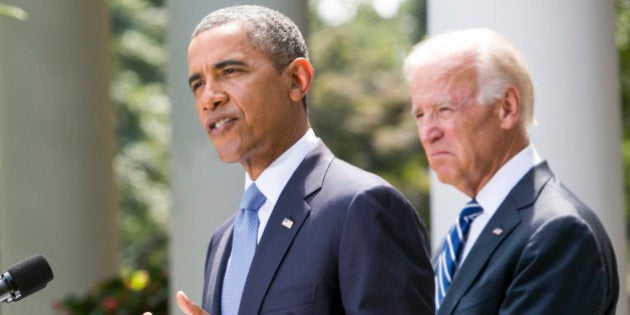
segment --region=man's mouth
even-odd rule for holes
[[[212,123],[211,129],[218,129],[225,125],[227,123],[234,120],[234,119],[225,117],[227,118],[222,118],[217,121],[213,124]]]

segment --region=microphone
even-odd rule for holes
[[[45,258],[41,255],[36,255],[26,259],[23,261],[9,267],[8,271],[4,273],[0,276],[0,302],[6,303],[20,300],[25,297],[44,288],[53,278],[52,270]]]

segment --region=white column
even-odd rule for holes
[[[171,298],[180,290],[184,290],[190,298],[199,303],[201,302],[204,277],[204,267],[206,251],[211,235],[218,226],[237,211],[244,185],[244,172],[239,164],[225,164],[219,159],[213,146],[200,125],[194,109],[194,100],[187,84],[188,71],[187,60],[187,49],[192,31],[205,15],[219,8],[234,5],[242,2],[223,0],[202,2],[191,0],[167,1],[170,17],[167,33],[167,42],[170,56],[167,71],[168,93],[172,101],[172,141],[170,158],[171,184],[173,196],[173,210],[171,214],[171,242],[170,247],[171,279]],[[269,0],[267,1],[251,1],[247,3],[262,5],[278,10],[295,21],[304,33],[306,24],[306,0]],[[171,300],[171,313],[175,315],[179,312],[175,303]]]
[[[9,266],[35,253],[44,253],[52,267],[55,278],[45,289],[22,301],[1,306],[2,314],[53,314],[52,304],[69,293],[76,293],[94,286],[100,280],[117,272],[117,247],[116,202],[112,166],[114,150],[113,112],[109,95],[110,75],[108,10],[103,0],[73,1],[3,0],[2,3],[16,5],[28,12],[29,18],[24,22],[0,16],[0,263],[3,271]]]
[[[626,271],[626,238],[624,212],[623,171],[621,152],[621,127],[617,56],[614,38],[615,30],[614,0],[582,1],[560,0],[553,1],[541,0],[522,1],[488,0],[463,1],[453,0],[434,0],[428,2],[428,26],[429,34],[469,27],[489,27],[506,36],[522,53],[530,68],[536,91],[535,114],[538,124],[531,129],[532,139],[542,156],[547,159],[558,177],[598,214],[611,238],[617,255],[621,291],[617,310],[617,314],[627,314]],[[432,235],[434,248],[452,223],[465,198],[454,190],[439,183],[433,176],[431,190]]]

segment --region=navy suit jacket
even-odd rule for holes
[[[614,314],[619,291],[619,283],[614,252],[606,232],[595,214],[556,179],[544,161],[528,172],[513,189],[490,220],[457,272],[438,311],[438,315],[455,314],[536,314],[582,314],[587,315]]]
[[[306,157],[294,173],[281,194],[258,244],[246,282],[238,314],[433,314],[433,272],[430,264],[428,239],[425,227],[411,204],[396,190],[382,179],[339,160],[320,142]],[[212,315],[220,315],[221,288],[228,258],[230,254],[233,217],[217,230],[210,241],[206,263],[203,308]],[[284,227],[282,223],[285,218],[294,222],[290,228]]]

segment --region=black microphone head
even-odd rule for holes
[[[7,270],[13,279],[16,289],[19,290],[21,295],[17,300],[21,299],[44,288],[53,278],[53,273],[51,267],[42,255],[35,255],[27,259],[12,266]]]

